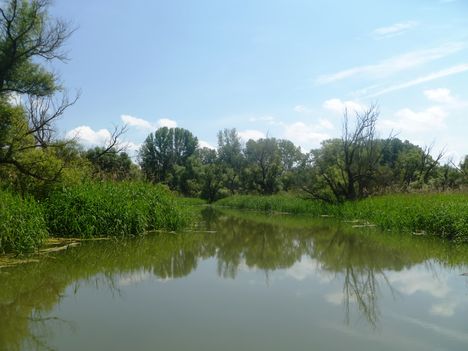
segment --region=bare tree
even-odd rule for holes
[[[28,119],[29,129],[26,135],[34,135],[36,146],[45,148],[52,144],[55,137],[56,129],[53,123],[60,118],[68,108],[75,104],[79,97],[79,93],[71,100],[66,93],[60,95],[60,97],[54,96],[44,96],[46,97],[29,95],[23,106]]]

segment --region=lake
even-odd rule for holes
[[[468,276],[468,248],[442,242],[438,239],[384,232],[374,228],[327,219],[207,209],[195,226],[181,233],[154,233],[135,239],[84,242],[78,247],[51,254],[36,262],[0,269],[0,350],[273,350],[468,350]]]

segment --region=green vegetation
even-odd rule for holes
[[[239,195],[219,200],[215,205],[252,210],[285,212],[299,214],[309,214],[315,216],[331,216],[350,221],[370,222],[384,229],[394,230],[417,234],[429,234],[460,242],[468,242],[468,194],[461,193],[437,194],[400,194],[377,196],[357,201],[332,205],[316,200],[303,199],[290,195],[259,196]]]
[[[342,216],[349,219],[353,218],[364,219],[376,224],[385,229],[396,230],[410,232],[417,234],[422,234],[426,233],[458,241],[468,242],[468,194],[458,193],[450,194],[408,194],[388,195],[375,197],[356,202],[345,203],[342,207]]]
[[[11,251],[18,252],[25,252],[30,251],[42,244],[47,235],[47,230],[46,225],[41,207],[31,198],[27,198],[23,199],[17,195],[12,194],[8,192],[0,190],[0,253]]]
[[[87,183],[59,191],[53,192],[45,204],[47,223],[51,235],[63,237],[86,237],[123,236],[137,235],[146,231],[159,229],[176,230],[187,224],[189,215],[178,205],[175,197],[164,187],[136,182],[130,182],[116,183],[106,182],[104,183]]]
[[[310,214],[316,216],[334,214],[339,207],[318,201],[313,201],[288,194],[278,195],[265,196],[251,195],[236,195],[219,200],[216,202],[216,206],[225,206],[240,209],[244,209],[260,211],[267,211],[288,213],[295,214]]]
[[[20,196],[2,195],[8,198],[13,207],[0,215],[1,250],[21,252],[37,247],[43,237],[42,223],[37,225],[37,234],[32,232],[29,222],[40,215],[37,208],[42,207],[50,235],[86,237],[103,236],[128,236],[159,228],[178,229],[188,222],[181,208],[196,200],[183,201],[171,195],[162,185],[179,194],[212,202],[231,196],[218,204],[252,209],[320,215],[336,215],[345,218],[363,217],[384,227],[412,231],[423,231],[458,240],[467,236],[466,207],[458,198],[431,197],[427,207],[425,201],[411,195],[373,199],[379,194],[421,191],[460,191],[468,186],[468,156],[458,164],[442,164],[443,152],[435,153],[430,146],[422,147],[390,136],[382,139],[375,135],[378,107],[372,106],[349,119],[345,110],[342,137],[323,141],[321,147],[313,150],[302,150],[288,140],[271,138],[243,141],[235,129],[219,130],[217,150],[201,147],[196,136],[186,129],[161,127],[149,134],[139,149],[139,166],[123,151],[120,138],[127,128],[116,127],[105,144],[87,150],[73,140],[60,139],[55,123],[77,99],[69,97],[55,73],[50,70],[49,62],[66,60],[62,47],[73,31],[66,23],[49,15],[49,1],[41,0],[5,0],[1,6],[0,37],[0,187]],[[22,225],[10,225],[17,215],[9,216],[13,211],[31,211]],[[304,198],[276,195],[282,192],[299,194]],[[268,198],[260,198],[256,195],[273,195]]]

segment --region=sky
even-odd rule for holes
[[[149,133],[162,126],[187,128],[197,136],[202,146],[216,147],[218,130],[235,127],[244,141],[267,136],[292,140],[305,152],[318,147],[323,140],[340,136],[344,109],[353,115],[376,103],[380,112],[377,128],[381,138],[393,132],[400,138],[424,146],[433,145],[434,153],[443,150],[457,162],[468,150],[468,0],[360,0],[354,1],[322,0],[255,0],[191,1],[55,0],[50,9],[51,15],[69,21],[76,30],[65,45],[70,61],[51,65],[71,94],[80,90],[81,97],[65,114],[58,126],[64,136],[76,136],[87,146],[103,144],[114,126],[126,124],[128,129],[122,140],[133,155]]]

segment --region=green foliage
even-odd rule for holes
[[[283,195],[260,196],[256,195],[236,195],[225,198],[216,202],[216,206],[223,206],[241,209],[245,209],[261,211],[268,211],[298,214],[304,213],[318,216],[321,215],[328,215],[336,212],[337,207],[323,202],[300,198],[296,196],[287,194]]]
[[[264,211],[272,211],[309,214],[317,216],[322,215],[335,216],[342,219],[369,222],[385,229],[418,234],[428,234],[460,242],[468,242],[468,195],[463,193],[453,193],[451,194],[409,194],[387,195],[368,198],[360,201],[348,202],[338,205],[329,205],[321,201],[303,199],[289,195],[259,196],[246,195],[242,196],[233,196],[217,201],[215,205],[244,209]]]
[[[162,182],[168,185],[174,190],[178,190],[188,195],[190,186],[187,182],[195,177],[194,169],[190,164],[193,160],[192,156],[195,152],[198,146],[198,139],[188,130],[181,128],[170,128],[164,127],[157,129],[155,133],[150,133],[141,147],[139,154],[141,160],[140,165],[147,179],[154,182]]]
[[[461,193],[455,193],[451,194],[406,194],[388,195],[369,198],[358,202],[344,204],[342,208],[342,217],[350,219],[361,219],[369,221],[376,224],[385,229],[416,233],[421,234],[425,233],[457,241],[468,242],[468,195]]]
[[[138,182],[124,182],[120,183],[104,182],[102,183],[86,183],[53,192],[45,204],[46,218],[50,234],[54,236],[81,237],[129,236],[142,234],[146,231],[160,229],[176,230],[187,224],[190,216],[177,204],[177,200],[166,188]]]
[[[86,151],[85,156],[93,166],[93,177],[102,180],[116,180],[120,181],[125,180],[139,179],[139,169],[132,161],[128,154],[124,152],[118,152],[114,149],[108,150],[102,147],[95,147]]]
[[[48,60],[59,59],[65,59],[64,55],[60,50],[64,42],[71,32],[63,22],[51,19],[48,14],[48,1],[40,0],[8,0],[2,7],[2,20],[0,24],[0,94],[11,92],[40,96],[50,95],[59,89],[54,73],[46,70],[44,66],[38,63],[38,59]]]
[[[47,232],[46,225],[41,207],[33,199],[29,198],[23,199],[18,196],[5,191],[0,191],[0,252],[14,252],[18,253],[31,251],[40,246],[47,236]]]

